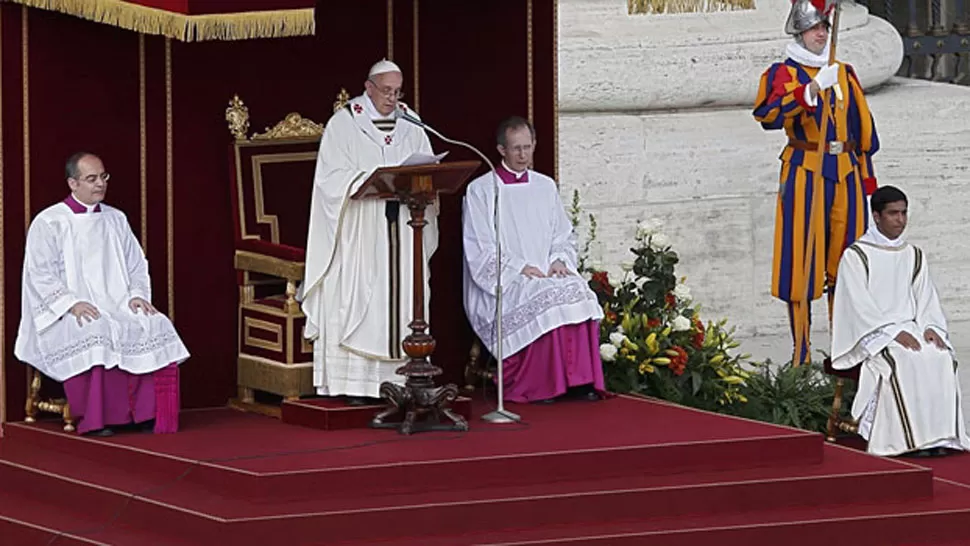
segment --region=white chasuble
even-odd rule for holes
[[[947,324],[923,251],[909,243],[890,246],[876,244],[877,236],[869,233],[847,249],[841,259],[834,303],[832,331],[832,350],[833,368],[847,369],[861,363],[859,384],[851,412],[860,423],[859,433],[868,440],[868,452],[879,455],[896,455],[916,450],[937,447],[968,449],[970,445],[961,408],[961,396],[952,346],[948,338]],[[906,331],[922,345],[919,351],[907,349],[894,340],[898,333]],[[927,328],[935,331],[947,346],[941,350],[923,338]]]
[[[64,202],[46,208],[31,223],[27,236],[22,283],[22,313],[15,349],[17,358],[32,365],[48,377],[62,382],[101,364],[108,370],[116,367],[133,374],[147,374],[188,358],[189,354],[168,318],[160,313],[152,315],[131,311],[129,301],[136,296],[151,302],[150,280],[147,262],[123,212],[101,203],[101,212],[76,213]],[[98,309],[101,318],[79,324],[69,310],[77,302],[88,302]]]
[[[603,311],[586,280],[577,273],[577,255],[572,226],[566,214],[554,180],[529,169],[526,182],[507,184],[499,182],[499,199],[502,254],[502,268],[499,272],[496,259],[496,238],[493,219],[494,201],[493,174],[489,172],[473,181],[469,186],[463,203],[464,285],[464,303],[467,316],[474,331],[490,351],[497,347],[495,322],[497,277],[501,273],[502,289],[502,326],[503,358],[511,356],[552,330],[561,326],[602,319]],[[523,268],[531,265],[546,273],[555,260],[561,260],[573,274],[565,277],[530,278],[520,274]]]
[[[314,385],[320,395],[378,396],[380,384],[385,381],[403,383],[404,377],[393,373],[407,358],[400,347],[412,318],[412,293],[413,233],[408,223],[410,214],[406,206],[395,201],[351,200],[351,196],[376,168],[398,165],[415,152],[432,153],[430,142],[422,129],[398,117],[397,112],[385,119],[372,120],[375,111],[365,94],[353,99],[330,118],[324,132],[318,154],[311,207],[304,281],[299,291],[306,319],[305,337],[314,342]],[[438,239],[436,209],[429,206],[423,240],[425,267],[425,313],[429,297],[427,261],[436,249]]]

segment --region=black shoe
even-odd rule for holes
[[[949,451],[943,447],[938,447],[931,450],[931,456],[936,457],[943,457],[949,455]]]
[[[100,429],[89,431],[81,435],[83,436],[90,437],[110,437],[114,435],[114,431],[108,427]]]
[[[544,399],[532,401],[533,404],[547,405],[552,404],[556,402],[556,398],[551,398],[547,399]]]
[[[569,388],[567,395],[570,399],[586,401],[599,401],[602,397],[597,393],[593,384],[587,384]]]
[[[139,423],[136,424],[139,432],[146,433],[154,433],[155,421],[154,419],[150,419],[150,420]]]

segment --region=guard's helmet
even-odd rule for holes
[[[785,25],[785,32],[790,35],[798,35],[821,22],[827,22],[830,11],[834,4],[831,0],[793,0],[788,18]]]

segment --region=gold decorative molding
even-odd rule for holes
[[[315,389],[312,382],[313,378],[313,367],[311,362],[289,365],[277,362],[266,358],[240,353],[237,362],[237,382],[239,386],[249,389],[255,389],[280,395],[286,397],[294,397],[315,394]]]
[[[271,140],[301,138],[318,137],[323,134],[324,127],[320,124],[303,117],[298,113],[293,112],[286,115],[284,119],[271,128],[266,128],[265,132],[253,134],[251,140]]]
[[[294,153],[287,153],[256,155],[251,156],[252,177],[254,186],[255,215],[257,224],[269,224],[271,234],[271,242],[280,245],[278,216],[274,214],[266,214],[265,209],[265,198],[261,167],[265,164],[288,163],[306,161],[314,161],[317,156],[317,152],[298,152]],[[243,238],[258,238],[258,236],[249,237],[241,218]]]
[[[387,0],[387,60],[394,61],[394,20],[393,16],[394,10],[394,0]]]
[[[340,109],[346,106],[349,102],[350,98],[349,94],[345,88],[341,88],[341,91],[338,93],[337,98],[333,105],[333,112],[336,113]]]
[[[755,0],[628,0],[628,11],[629,15],[642,14],[666,14],[731,11],[755,9]]]
[[[275,38],[299,36],[312,36],[315,32],[314,9],[310,8],[255,11],[221,14],[188,15],[130,3],[123,0],[7,0],[26,6],[63,13],[84,19],[146,34],[157,35],[186,42],[214,40],[232,41],[259,38]]]
[[[242,270],[246,270],[296,281],[303,279],[305,263],[286,260],[252,252],[240,250],[236,250],[234,258],[234,265],[236,269]]]
[[[553,53],[552,71],[553,83],[552,87],[553,101],[553,153],[554,159],[553,178],[558,182],[560,180],[559,175],[559,105],[558,82],[558,71],[559,67],[558,60],[558,1],[553,1],[553,22],[552,26],[553,34],[552,55]]]
[[[225,112],[225,118],[229,126],[230,133],[234,136],[237,141],[247,140],[247,136],[249,127],[249,113],[248,108],[239,97],[235,94]]]
[[[174,269],[174,180],[173,119],[173,99],[172,48],[171,39],[165,37],[165,81],[166,103],[166,225],[168,305],[168,317],[174,324],[175,320]]]
[[[419,53],[419,0],[413,0],[413,39],[412,43],[413,47],[413,72],[412,76],[413,80],[414,98],[413,109],[420,112],[419,87],[419,62],[420,58]]]
[[[5,251],[0,245],[0,438],[3,438],[3,425],[6,421],[6,396],[7,384],[5,370],[7,362],[6,358],[5,317],[5,280],[4,273]],[[3,158],[3,133],[0,129],[0,241],[4,241],[4,182],[3,173],[4,169]],[[0,128],[3,128],[3,83],[2,70],[0,70]],[[3,59],[2,50],[3,37],[2,26],[2,6],[0,6],[0,59]]]
[[[528,100],[527,105],[527,118],[530,123],[534,123],[534,74],[533,25],[533,8],[534,10],[533,0],[527,0],[526,4],[527,50],[527,96]]]
[[[29,111],[29,71],[28,32],[29,28],[28,19],[29,10],[25,5],[21,11],[22,43],[22,89],[23,95],[22,99],[23,117],[23,152],[24,174],[23,184],[24,188],[24,199],[25,229],[29,228],[31,219],[30,186],[30,134]]]
[[[282,353],[284,350],[283,327],[278,324],[250,317],[244,317],[243,322],[243,327],[244,345],[255,347]],[[253,330],[260,330],[272,334],[276,339],[272,341],[253,336]]]
[[[139,78],[139,123],[140,145],[140,164],[141,234],[141,244],[143,252],[147,255],[148,207],[147,156],[147,122],[146,63],[145,34],[138,34]]]

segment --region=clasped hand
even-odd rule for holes
[[[561,260],[555,260],[551,265],[549,271],[545,273],[535,266],[527,265],[522,269],[521,274],[527,277],[532,278],[559,277],[564,277],[572,274]]]

